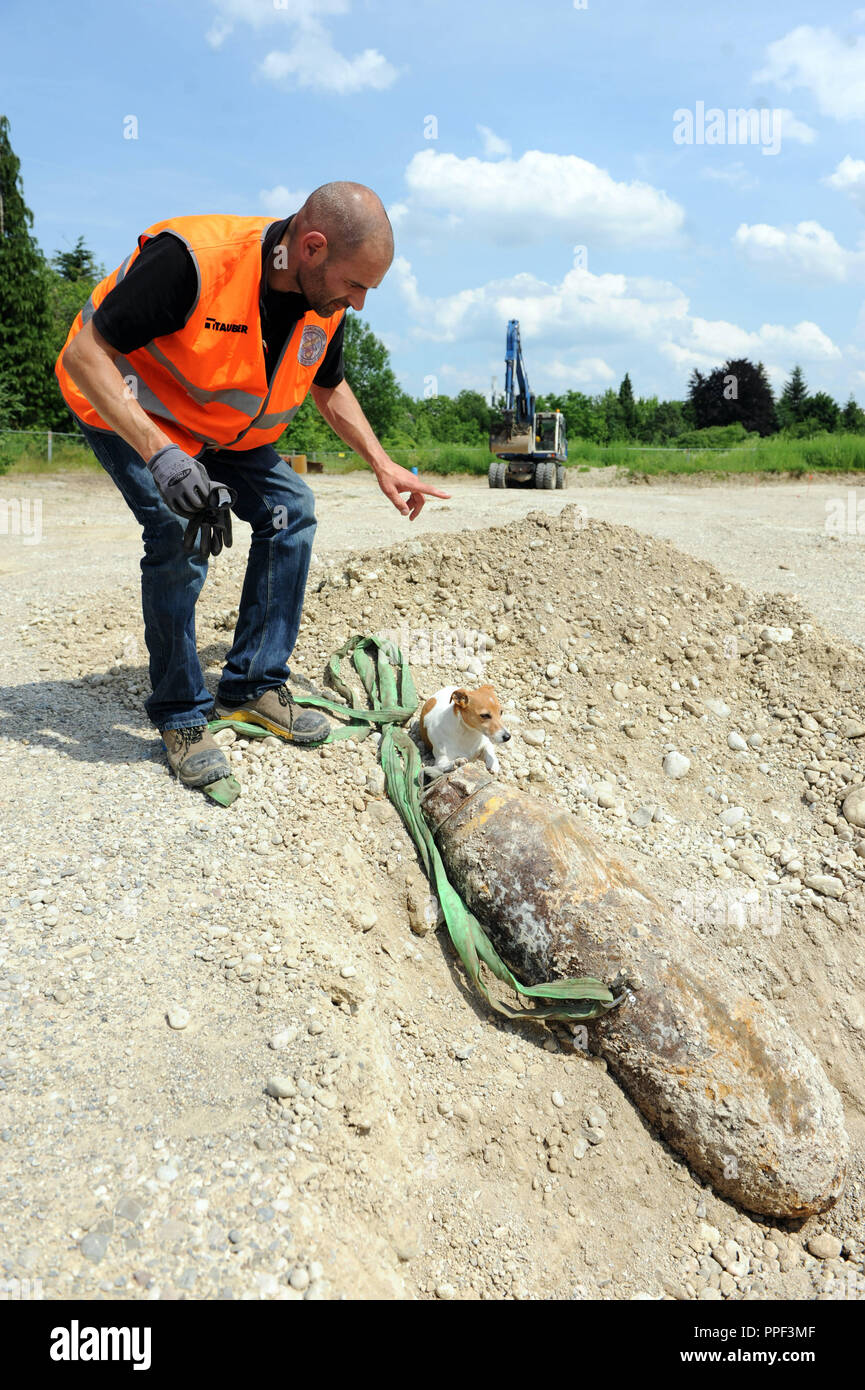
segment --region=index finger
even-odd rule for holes
[[[422,483],[419,479],[414,479],[411,489],[411,493],[417,493],[448,499],[452,496],[447,492],[428,484]]]

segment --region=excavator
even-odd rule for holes
[[[490,462],[488,478],[490,487],[531,486],[548,489],[566,486],[567,439],[564,415],[559,411],[535,412],[535,398],[530,389],[520,343],[519,321],[509,320],[506,343],[505,406],[498,420],[491,426],[489,448],[496,457]]]

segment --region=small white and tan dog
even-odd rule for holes
[[[434,756],[436,768],[443,771],[450,768],[457,759],[472,760],[482,756],[487,770],[498,775],[500,767],[493,744],[507,742],[511,736],[503,724],[501,708],[492,685],[485,685],[471,692],[459,687],[446,687],[427,700],[421,709],[419,723],[421,738]]]

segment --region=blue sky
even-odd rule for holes
[[[777,389],[798,360],[811,387],[865,403],[865,9],[805,3],[694,5],[693,1],[521,0],[147,0],[135,7],[94,0],[48,6],[5,0],[0,64],[0,109],[8,115],[38,239],[49,254],[82,236],[111,269],[152,221],[200,211],[287,214],[317,184],[342,177],[374,186],[393,214],[398,258],[381,288],[368,296],[363,316],[390,347],[394,368],[411,394],[502,384],[506,319],[517,316],[534,391],[615,387],[627,369],[638,394],[683,398],[689,373],[741,354],[763,360]],[[733,109],[764,111],[763,126],[733,144]],[[698,143],[698,102],[709,134]]]

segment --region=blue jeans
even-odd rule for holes
[[[287,681],[287,662],[297,639],[316,525],[313,490],[269,444],[246,451],[202,450],[197,456],[213,480],[232,487],[238,496],[233,511],[253,529],[233,643],[217,691],[218,701],[238,706]],[[161,730],[205,724],[212,713],[213,697],[208,693],[196,648],[195,605],[207,573],[207,561],[182,551],[186,522],[167,506],[139,454],[117,434],[77,423],[101,465],[113,479],[142,528],[144,552],[141,562],[143,615],[152,693],[144,705],[149,718]]]

